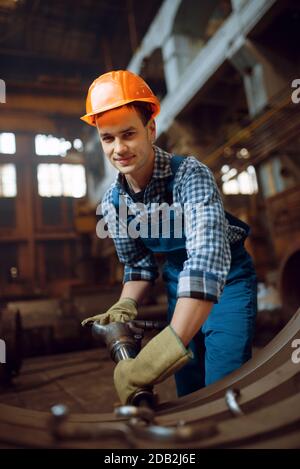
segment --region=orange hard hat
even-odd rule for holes
[[[95,115],[136,101],[148,103],[151,105],[153,111],[151,118],[157,116],[160,110],[160,106],[159,101],[150,88],[142,78],[132,72],[125,70],[119,70],[106,73],[98,77],[90,86],[86,102],[86,114],[80,118],[91,125],[95,126]]]

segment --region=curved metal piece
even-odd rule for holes
[[[170,427],[154,424],[155,420],[155,415],[153,411],[146,407],[139,407],[130,405],[118,407],[115,411],[116,416],[130,419],[127,423],[128,429],[127,438],[132,441],[136,441],[141,438],[151,441],[158,441],[172,444],[187,442],[192,442],[201,438],[209,438],[214,436],[218,433],[216,425],[212,423],[206,424],[187,425],[184,421],[179,421],[176,426]]]
[[[192,444],[194,442],[204,438],[210,438],[218,434],[217,426],[213,423],[205,424],[187,425],[184,423],[180,423],[174,427],[167,427],[159,425],[153,425],[141,426],[139,421],[136,419],[132,419],[128,422],[128,426],[136,438],[148,440],[149,442],[158,441],[162,443],[174,444],[179,443],[188,443]]]
[[[300,325],[300,307],[286,326],[262,349],[255,354],[255,356],[248,361],[237,370],[231,373],[221,380],[195,392],[176,400],[170,401],[165,405],[161,405],[158,410],[159,414],[167,413],[171,410],[177,412],[190,409],[192,407],[200,406],[212,400],[223,397],[226,390],[230,387],[237,387],[241,388],[257,381],[257,379],[269,373],[276,367],[284,363],[287,358],[290,359],[291,353],[291,343],[294,339],[299,337]]]
[[[154,422],[154,418],[155,418],[153,410],[148,407],[139,407],[132,405],[125,405],[119,407],[115,409],[115,415],[122,418],[133,419],[131,418],[140,419],[146,422]]]
[[[101,437],[107,437],[111,436],[116,437],[120,436],[126,440],[131,446],[136,447],[142,439],[152,442],[158,441],[162,443],[174,444],[179,443],[191,443],[200,439],[216,436],[218,432],[216,424],[205,424],[187,425],[183,422],[179,422],[177,426],[171,427],[167,427],[153,424],[154,418],[154,414],[150,409],[133,406],[122,406],[116,409],[115,413],[118,417],[130,419],[125,423],[116,422],[112,424],[103,424],[99,423],[91,425],[84,423],[79,423],[69,422],[67,408],[61,404],[51,407],[51,412],[54,417],[51,427],[51,432],[54,438],[59,441],[88,439],[89,440],[96,440]]]
[[[237,389],[228,389],[225,394],[225,400],[227,405],[234,416],[238,417],[244,415],[244,413],[240,407],[237,401],[237,398],[240,397],[240,391]]]
[[[69,447],[69,439],[75,440],[72,447],[80,447],[84,439],[84,447],[99,448],[160,448],[180,448],[184,447],[209,448],[299,448],[300,426],[300,397],[299,393],[300,373],[300,364],[291,361],[292,341],[299,337],[300,325],[300,309],[276,338],[231,377],[227,377],[218,384],[218,389],[212,385],[205,390],[196,392],[183,407],[166,402],[165,412],[155,412],[155,421],[149,422],[151,414],[143,409],[143,414],[136,414],[138,409],[126,406],[119,418],[112,414],[102,414],[88,413],[74,414],[65,419],[66,409],[58,407],[51,412],[57,425],[56,442],[49,430],[49,413],[14,407],[0,403],[0,444],[18,447]],[[237,389],[242,390],[243,404],[251,409],[251,413],[241,416]],[[228,409],[241,418],[232,416]],[[228,394],[224,400],[226,389]],[[126,416],[126,408],[130,410]]]

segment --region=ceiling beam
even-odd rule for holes
[[[10,48],[0,47],[0,55],[19,58],[21,57],[25,58],[49,61],[64,63],[67,62],[72,63],[75,65],[87,65],[92,66],[99,67],[99,60],[83,58],[77,56],[76,58],[60,57],[56,55],[46,54],[41,54],[31,51]]]

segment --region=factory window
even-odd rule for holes
[[[83,151],[83,142],[77,137],[72,143],[64,138],[59,138],[49,135],[38,134],[35,138],[35,149],[36,155],[43,156],[58,156],[65,157],[68,151],[73,147],[76,151],[81,152]]]
[[[15,134],[13,133],[0,133],[0,153],[7,154],[15,154],[16,152],[16,147]]]
[[[84,166],[79,164],[74,165],[68,164],[39,164],[37,169],[38,185],[38,189],[39,195],[43,197],[62,196],[66,196],[78,198],[85,196],[86,192],[86,179]]]
[[[222,189],[224,194],[253,194],[258,192],[258,187],[255,168],[252,166],[248,166],[246,170],[238,174],[237,169],[231,168],[227,165],[224,165],[221,169],[222,177]]]
[[[73,148],[79,152],[82,152],[83,150],[83,141],[82,143],[81,139],[77,138],[73,141]]]
[[[60,156],[64,157],[72,146],[71,142],[62,138],[53,137],[52,135],[46,135],[38,134],[35,138],[35,151],[37,155],[45,155]]]
[[[16,169],[15,165],[11,164],[3,164],[5,165],[0,165],[0,197],[15,197],[17,194],[16,173]]]

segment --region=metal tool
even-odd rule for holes
[[[145,330],[161,330],[167,326],[167,323],[162,321],[151,321],[135,320],[124,323],[118,322],[110,323],[106,325],[101,325],[97,320],[91,324],[92,333],[94,337],[102,340],[106,345],[113,361],[117,363],[121,360],[135,358],[141,349],[141,344]],[[152,391],[152,388],[144,388],[146,389],[139,390],[132,396],[128,404],[138,406],[155,407],[155,397]]]

